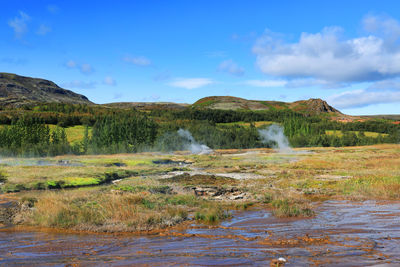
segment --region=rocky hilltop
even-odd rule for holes
[[[194,107],[215,109],[236,110],[238,109],[253,110],[286,109],[290,109],[307,115],[319,115],[323,114],[334,115],[343,115],[341,112],[331,106],[325,101],[320,99],[316,99],[302,100],[294,102],[269,101],[255,100],[249,100],[241,98],[229,96],[213,96],[209,97],[206,97],[199,100],[193,104]]]
[[[321,99],[311,99],[307,100],[304,100],[296,101],[292,103],[287,103],[289,104],[289,108],[291,108],[296,111],[307,114],[312,115],[317,115],[327,113],[329,113],[341,115],[342,113],[338,110],[329,105],[327,102]]]
[[[84,104],[94,104],[89,101],[87,97],[62,88],[53,82],[43,79],[20,76],[15,74],[5,73],[0,73],[0,106],[12,106],[16,107],[30,103],[47,102],[65,103]]]

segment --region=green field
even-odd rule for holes
[[[66,133],[68,142],[72,144],[74,144],[83,140],[86,126],[81,125],[77,125],[77,126],[68,127],[64,128]],[[49,125],[50,129],[51,130],[57,129],[56,128],[57,126],[55,125]],[[88,130],[89,138],[91,135],[92,131],[92,127],[89,127]]]
[[[370,132],[366,131],[365,133],[364,131],[365,136],[369,137],[376,138],[380,135],[383,137],[385,137],[389,135],[383,133],[383,134],[375,132]],[[343,132],[339,130],[327,130],[324,132],[328,135],[335,135],[339,137],[341,137],[343,136]],[[360,133],[360,131],[350,131],[351,133],[355,133],[357,135],[361,134]]]
[[[217,123],[217,125],[222,126],[231,126],[236,125],[248,127],[252,124],[250,122],[246,122],[240,121],[240,122],[222,123]],[[257,121],[252,123],[255,125],[253,126],[257,127],[261,127],[267,125],[273,124],[275,122],[269,121]]]

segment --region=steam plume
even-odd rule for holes
[[[210,154],[213,150],[211,149],[207,146],[203,144],[198,143],[193,137],[189,131],[183,129],[179,129],[178,131],[178,135],[183,139],[185,149],[189,150],[194,154]]]
[[[288,138],[284,135],[284,131],[283,127],[275,124],[270,125],[267,129],[258,130],[258,131],[263,143],[268,145],[272,143],[272,146],[277,149],[281,153],[292,153],[292,150],[289,144]]]

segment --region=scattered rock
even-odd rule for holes
[[[19,203],[15,201],[8,201],[6,202],[0,203],[0,223],[5,225],[9,225],[13,223],[15,215],[19,212],[21,208]]]
[[[211,180],[219,181],[223,181],[229,183],[229,184],[236,183],[235,180],[259,179],[265,178],[265,176],[258,174],[250,172],[241,172],[219,173],[213,173],[196,170],[191,171],[172,171],[165,175],[161,176],[162,179],[168,179],[177,181],[177,177],[181,181],[183,181],[183,177],[187,181],[198,179],[200,179],[197,184],[204,184],[204,180],[208,180],[209,183],[211,178]]]
[[[217,194],[218,188],[216,187],[194,187],[192,188],[196,196],[216,196]]]
[[[287,261],[285,258],[279,257],[281,258],[271,260],[270,265],[272,267],[277,267],[284,266]]]
[[[56,162],[60,165],[69,165],[70,163],[70,161],[68,160],[59,160]]]
[[[241,193],[237,194],[233,194],[229,196],[228,195],[228,199],[233,200],[240,200],[245,198],[248,196],[244,193]]]
[[[338,180],[349,179],[353,177],[351,176],[335,175],[325,174],[323,175],[319,175],[314,177],[317,179],[326,180]]]
[[[196,196],[203,197],[207,197],[212,198],[216,200],[239,200],[248,199],[249,197],[247,194],[239,190],[238,188],[234,187],[229,188],[215,187],[191,187],[194,192]]]
[[[118,180],[114,180],[113,179],[112,184],[117,184],[121,181],[123,180],[121,179],[116,179]]]
[[[19,202],[15,200],[7,200],[5,201],[0,203],[0,224],[8,226],[18,224],[24,223],[28,217],[34,209],[34,205],[35,201],[27,200],[20,202]]]

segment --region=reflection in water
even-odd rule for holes
[[[70,263],[76,263],[84,265],[111,265],[150,264],[154,266],[166,266],[175,264],[240,266],[247,265],[268,265],[272,258],[283,257],[288,260],[287,266],[306,266],[313,264],[328,266],[349,265],[364,266],[389,263],[395,265],[400,265],[400,203],[378,202],[370,201],[359,203],[340,201],[327,201],[318,208],[316,217],[309,219],[276,219],[265,211],[257,210],[237,213],[232,220],[224,222],[219,226],[210,227],[193,225],[184,230],[174,230],[154,236],[143,236],[87,234],[69,234],[34,232],[0,232],[0,265],[64,265]]]

